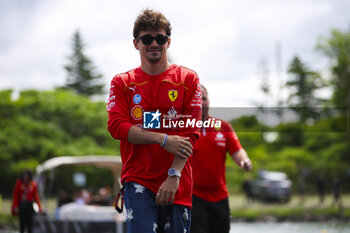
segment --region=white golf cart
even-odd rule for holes
[[[35,216],[33,231],[35,233],[117,233],[122,233],[126,232],[125,213],[120,214],[115,210],[114,206],[83,205],[78,203],[72,202],[61,206],[58,214],[50,213],[43,215],[39,214]],[[52,158],[37,166],[35,176],[38,186],[39,193],[44,209],[46,209],[47,203],[45,195],[45,183],[42,179],[44,172],[48,172],[51,182],[52,182],[54,175],[54,169],[58,169],[59,167],[76,165],[83,166],[92,166],[106,168],[112,172],[114,178],[113,197],[115,197],[120,187],[120,176],[122,164],[121,161],[120,156],[100,156],[68,156]]]

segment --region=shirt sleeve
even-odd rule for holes
[[[241,149],[242,147],[238,137],[234,131],[232,126],[230,125],[232,124],[227,123],[226,138],[227,142],[226,144],[227,150],[231,155]]]
[[[130,127],[133,125],[130,121],[128,104],[127,97],[127,85],[122,78],[122,77],[117,75],[112,80],[106,109],[108,113],[108,129],[112,137],[116,139],[123,140],[127,140]]]
[[[184,100],[183,109],[184,107],[184,115],[191,116],[190,118],[195,120],[196,121],[201,120],[201,110],[202,104],[201,87],[200,85],[198,76],[193,72],[194,73],[189,73],[187,78],[188,82],[189,85],[186,85],[188,89],[186,92]],[[184,130],[184,131],[180,133],[181,136],[185,136],[190,137],[190,138],[192,145],[193,145],[195,141],[199,138],[200,134],[200,128],[194,127],[189,127],[185,129]]]
[[[12,210],[12,214],[15,214],[15,208],[18,208],[20,200],[19,201],[20,195],[20,182],[21,181],[17,180],[14,188],[13,195]]]

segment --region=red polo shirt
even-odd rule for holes
[[[216,202],[228,197],[225,175],[225,166],[226,154],[228,151],[231,155],[235,152],[242,148],[238,138],[231,125],[227,122],[221,120],[221,128],[202,128],[201,137],[196,142],[194,146],[192,158],[193,176],[194,187],[193,190],[193,194],[207,201]]]

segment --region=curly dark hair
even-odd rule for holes
[[[165,29],[166,35],[170,37],[171,33],[171,26],[169,20],[165,18],[165,16],[161,13],[160,12],[149,9],[145,9],[139,14],[134,23],[133,35],[135,39],[139,36],[140,32],[143,31],[151,29],[157,30],[161,29]]]

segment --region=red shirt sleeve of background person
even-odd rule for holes
[[[233,127],[229,123],[222,121],[223,125],[224,128],[225,126],[226,136],[226,149],[230,154],[231,155],[242,148],[241,144],[238,137],[234,131]]]
[[[12,213],[15,214],[14,212],[14,208],[18,208],[20,200],[21,190],[20,186],[21,184],[20,180],[16,180],[15,189],[14,187],[13,196]]]

